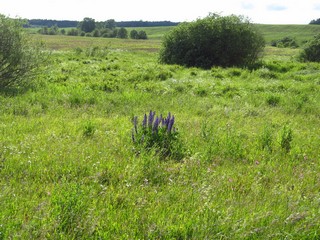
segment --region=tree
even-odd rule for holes
[[[96,28],[96,24],[94,19],[90,18],[84,18],[82,22],[79,23],[81,31],[83,31],[87,33],[91,32]]]
[[[130,38],[133,39],[138,39],[138,34],[137,30],[131,30],[130,33]]]
[[[190,23],[182,23],[165,35],[161,48],[159,58],[161,63],[186,65],[184,66],[193,67],[210,68],[213,66],[220,66],[225,67],[234,66],[245,67],[255,63],[263,49],[265,44],[263,37],[249,21],[243,17],[234,15],[223,17],[216,14],[211,14],[203,19],[199,19]]]
[[[300,59],[303,61],[318,62],[320,62],[320,34],[314,36],[314,38],[308,42],[300,55]]]
[[[138,39],[147,39],[147,35],[145,31],[142,30],[138,32]]]
[[[142,30],[138,32],[137,30],[131,30],[130,33],[130,38],[133,39],[147,39],[147,35],[145,31]]]
[[[318,20],[313,20],[308,24],[320,24],[320,18],[316,19]]]
[[[124,28],[120,28],[117,33],[117,37],[120,38],[124,39],[127,38],[128,38],[128,33],[126,29]]]
[[[11,19],[3,15],[0,15],[0,88],[5,88],[9,86],[20,86],[21,84],[26,83],[35,72],[37,68],[42,61],[43,54],[41,51],[41,46],[32,41],[30,37],[23,28],[24,21],[17,19],[18,20]]]
[[[97,29],[96,28],[93,32],[93,35],[91,36],[96,37],[100,37],[100,35],[101,35],[99,30]]]
[[[110,29],[111,29],[111,30],[116,28],[116,23],[114,19],[110,19],[106,21],[105,24],[105,28]]]

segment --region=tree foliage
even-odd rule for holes
[[[86,17],[88,18],[84,18],[82,22],[81,21],[79,25],[81,30],[82,31],[87,32],[85,33],[91,32],[96,28],[96,24],[94,19],[90,18]]]
[[[320,24],[320,18],[319,18],[315,20],[313,20],[308,24]]]
[[[25,22],[19,19],[15,20],[7,17],[3,15],[0,15],[0,88],[3,88],[14,85],[19,85],[27,81],[31,77],[35,70],[39,65],[42,60],[41,47],[39,44],[35,44],[27,33],[24,31],[23,26]]]
[[[243,17],[234,15],[223,17],[216,14],[211,14],[203,19],[199,19],[190,23],[183,23],[179,25],[167,34],[164,38],[160,53],[160,61],[163,63],[209,68],[213,66],[221,66],[225,67],[232,66],[248,66],[254,63],[258,58],[264,47],[265,43],[263,37],[249,21]]]
[[[271,41],[271,46],[282,48],[295,48],[299,47],[298,43],[297,42],[294,38],[288,36],[283,38],[282,39],[276,40]]]
[[[128,38],[128,31],[124,28],[120,28],[117,32],[117,38],[121,38],[124,39]]]
[[[138,31],[134,29],[130,31],[130,38],[133,39],[147,39],[148,37],[147,38],[147,33],[145,31],[141,30],[138,32]]]
[[[316,35],[315,37],[307,43],[302,52],[300,55],[301,60],[304,61],[316,62],[320,62],[320,34]]]

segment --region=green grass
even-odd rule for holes
[[[0,93],[0,239],[286,239],[319,239],[320,171],[319,158],[320,74],[318,63],[297,63],[294,57],[299,50],[267,48],[262,66],[254,71],[236,68],[188,69],[180,66],[160,65],[157,60],[159,40],[140,41],[109,39],[53,36],[40,36],[53,51],[43,72],[25,92],[17,94]],[[131,138],[133,116],[141,116],[153,109],[158,114],[175,114],[175,124],[185,151],[183,160],[164,158],[153,149],[146,151],[142,148],[137,152]]]
[[[288,36],[296,39],[299,45],[303,45],[304,42],[309,40],[313,38],[313,36],[320,33],[320,26],[318,25],[272,25],[258,24],[256,25],[263,35],[269,45],[272,40],[278,40]]]

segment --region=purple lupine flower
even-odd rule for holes
[[[164,127],[165,125],[166,120],[163,118],[161,118],[161,126]]]
[[[136,141],[135,140],[134,129],[132,129],[132,134],[131,138],[132,136],[132,140],[135,144]]]
[[[170,121],[169,120],[168,128],[167,129],[168,133],[172,133],[171,132],[174,122],[174,117],[173,115]]]
[[[158,133],[158,129],[159,125],[160,122],[158,117],[157,116],[153,126],[152,133],[155,133],[153,132]]]
[[[146,128],[147,126],[147,116],[145,113],[142,125],[143,128]]]
[[[148,122],[148,125],[151,129],[153,124],[155,114],[156,113],[151,111],[153,110],[150,110]]]
[[[138,118],[139,117],[135,116],[133,121],[134,125],[135,134],[136,133],[138,132],[137,127]]]
[[[171,115],[171,114],[169,111],[167,118],[165,120],[165,125],[167,129],[168,129],[170,121]]]

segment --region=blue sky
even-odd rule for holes
[[[161,21],[165,20],[172,21],[192,21],[206,16],[211,12],[227,15],[234,14],[247,16],[253,23],[278,24],[308,24],[311,20],[320,18],[320,0],[305,0],[303,1],[291,0],[204,0],[190,1],[186,0],[182,1],[168,0],[114,0],[110,1],[106,0],[0,0],[0,13],[12,17],[49,19],[66,20],[81,20],[85,17],[89,17],[93,18],[97,21],[103,21],[109,19],[114,19],[117,21],[136,20],[153,21]]]

